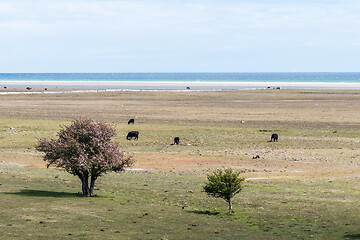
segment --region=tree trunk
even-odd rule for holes
[[[95,184],[96,177],[91,176],[90,189],[90,193],[89,191],[90,196],[94,196],[93,193],[94,188]]]
[[[82,182],[82,193],[84,196],[88,196],[89,194],[89,190],[88,179],[88,175],[86,174],[84,174],[81,180]]]
[[[232,207],[231,198],[228,199],[229,207],[229,214],[232,214],[233,212]]]

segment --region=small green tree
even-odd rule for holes
[[[124,170],[124,167],[132,165],[132,160],[130,156],[126,156],[124,152],[119,150],[119,144],[111,140],[116,134],[115,128],[103,122],[96,122],[90,119],[76,119],[70,126],[66,126],[58,132],[58,139],[40,139],[36,147],[38,151],[45,153],[43,159],[48,163],[46,167],[53,166],[64,169],[68,172],[79,177],[82,183],[82,194],[85,196],[93,196],[93,192],[95,184],[95,180],[104,173],[111,171],[119,172]],[[90,177],[90,186],[89,184]]]
[[[223,170],[219,169],[215,170],[212,174],[207,174],[207,179],[208,181],[204,187],[204,191],[210,196],[219,198],[223,198],[229,205],[229,214],[233,214],[231,198],[241,191],[243,187],[241,183],[246,179],[239,177],[240,172],[236,172],[229,168]]]

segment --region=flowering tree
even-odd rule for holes
[[[212,173],[207,175],[208,182],[206,184],[203,188],[206,193],[211,196],[219,198],[223,198],[229,205],[229,213],[233,214],[231,198],[234,196],[241,191],[243,187],[241,183],[246,179],[239,177],[240,172],[235,172],[230,168],[224,170],[218,169]]]
[[[125,153],[119,150],[119,144],[111,141],[111,138],[116,135],[114,128],[102,122],[95,122],[90,119],[78,119],[73,121],[71,125],[63,127],[59,132],[57,139],[40,139],[36,147],[37,150],[45,153],[44,160],[48,163],[46,167],[55,166],[64,169],[71,174],[78,176],[82,182],[82,194],[85,196],[93,196],[93,192],[96,178],[109,171],[113,171],[117,172],[123,170],[125,166],[130,166],[132,162],[131,156],[125,156]],[[90,177],[90,186],[89,184]]]

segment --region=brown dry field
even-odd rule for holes
[[[340,178],[357,176],[360,171],[359,151],[360,135],[360,91],[354,90],[253,90],[233,91],[175,92],[123,92],[23,95],[1,95],[0,100],[1,146],[0,161],[31,167],[45,167],[40,155],[32,148],[39,137],[55,136],[61,125],[68,124],[73,118],[88,117],[115,124],[120,136],[116,140],[120,141],[124,150],[134,155],[136,168],[152,168],[156,171],[192,171],[201,173],[214,168],[230,166],[237,169],[243,169],[247,178]],[[124,136],[129,130],[140,130],[140,137],[138,141],[125,141]],[[279,143],[268,143],[272,131],[279,134]],[[181,143],[178,147],[169,145],[175,135],[181,137]],[[136,116],[136,125],[127,126],[127,120]],[[261,159],[251,159],[258,154]]]

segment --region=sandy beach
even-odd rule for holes
[[[360,83],[335,83],[313,82],[190,82],[150,81],[152,82],[146,81],[0,81],[0,87],[15,88],[24,88],[28,87],[35,88],[48,88],[52,89],[56,88],[61,89],[97,89],[116,88],[139,89],[183,89],[189,87],[192,89],[245,89],[274,88],[281,87],[279,88],[296,89],[360,89]]]

